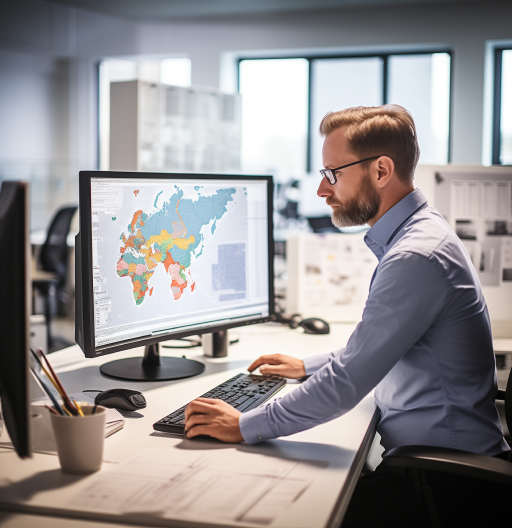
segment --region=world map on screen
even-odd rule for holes
[[[133,211],[132,219],[125,232],[120,235],[121,244],[116,269],[118,277],[130,279],[135,304],[140,305],[146,298],[154,293],[148,282],[159,265],[163,266],[168,276],[173,297],[176,301],[180,298],[190,283],[190,293],[194,292],[195,285],[189,271],[193,255],[196,259],[201,256],[204,240],[200,230],[211,223],[211,234],[215,232],[217,221],[226,213],[228,202],[232,201],[236,191],[234,188],[220,189],[210,196],[201,196],[196,200],[184,198],[183,190],[176,188],[176,192],[166,197],[162,207],[149,214],[142,210]],[[161,194],[160,192],[155,200],[155,206]]]

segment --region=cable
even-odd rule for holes
[[[166,345],[162,344],[161,346],[162,348],[177,349],[186,349],[190,348],[199,347],[202,345],[201,339],[180,338],[182,339],[175,339],[175,341],[182,341],[190,343],[186,345]]]
[[[293,314],[289,317],[285,316],[285,312],[279,301],[285,297],[279,294],[275,296],[275,311],[274,322],[283,324],[287,324],[290,328],[295,329],[298,327],[302,319],[301,314]]]
[[[166,345],[162,344],[161,347],[171,349],[186,349],[190,348],[201,347],[202,343],[201,339],[197,340],[195,339],[181,338],[174,341],[187,341],[191,344],[185,345]],[[235,344],[239,342],[239,338],[235,338],[229,341],[229,345]]]

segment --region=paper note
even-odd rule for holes
[[[478,273],[482,286],[492,286],[497,287],[510,281],[511,272],[502,256],[507,249],[512,232],[512,181],[487,181],[483,177],[479,180],[452,179],[450,185],[450,204],[444,213],[456,233],[463,242]]]

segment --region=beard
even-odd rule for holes
[[[343,204],[332,197],[326,199],[326,204],[330,206],[337,206],[332,212],[332,221],[333,225],[339,228],[364,225],[377,215],[381,202],[381,198],[372,183],[368,172],[363,177],[360,187],[356,196]]]

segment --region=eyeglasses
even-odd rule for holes
[[[327,178],[327,179],[332,186],[337,182],[336,172],[340,170],[360,163],[381,157],[381,155],[375,156],[367,158],[333,169],[323,169],[319,171],[323,177]]]

